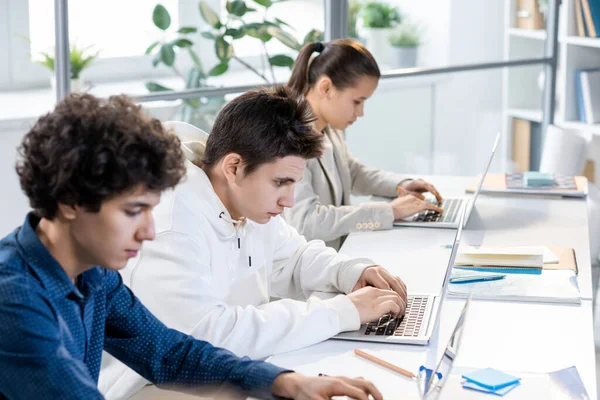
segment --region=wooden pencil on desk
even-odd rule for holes
[[[415,378],[416,376],[411,372],[381,359],[356,348],[353,352],[357,355],[375,363],[386,368],[410,378]]]

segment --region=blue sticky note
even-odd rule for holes
[[[554,186],[554,178],[553,174],[534,171],[528,171],[523,173],[523,185],[528,187]]]
[[[462,375],[463,378],[480,386],[494,391],[513,384],[519,382],[521,378],[516,377],[498,370],[491,368],[485,368]]]
[[[511,385],[503,387],[503,388],[496,390],[487,389],[472,382],[465,382],[462,384],[463,388],[474,390],[486,393],[494,394],[499,396],[503,396],[512,390],[520,384],[520,382],[517,382]]]

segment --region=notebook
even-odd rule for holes
[[[485,266],[508,267],[518,267],[536,269],[541,270],[543,266],[543,252],[540,248],[530,247],[498,247],[476,246],[467,246],[462,249],[456,257],[455,266]]]

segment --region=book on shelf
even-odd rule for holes
[[[600,122],[600,69],[588,69],[584,70],[575,70],[575,90],[576,90],[579,115],[579,121],[589,124],[592,124]]]
[[[597,37],[596,31],[591,12],[589,0],[581,0],[582,6],[583,17],[587,31],[588,37]]]
[[[581,0],[574,0],[575,4],[575,18],[576,22],[577,36],[584,37],[588,36],[587,35],[583,17],[582,10]]]

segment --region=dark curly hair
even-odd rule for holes
[[[16,169],[22,189],[28,197],[32,208],[39,217],[52,219],[57,215],[58,204],[79,205],[92,212],[98,212],[104,201],[141,185],[152,191],[159,192],[176,185],[185,174],[184,158],[178,137],[166,130],[158,120],[149,118],[141,112],[141,108],[125,96],[113,96],[107,99],[100,99],[88,94],[71,94],[57,104],[53,111],[39,118],[33,127],[25,136],[19,150],[21,159],[17,162]]]
[[[210,168],[229,153],[236,153],[240,155],[245,165],[245,175],[249,175],[261,165],[275,161],[276,159],[292,155],[308,159],[318,157],[322,154],[323,135],[315,130],[313,123],[315,119],[309,104],[303,96],[297,94],[285,86],[276,86],[247,92],[235,98],[219,112],[207,141],[202,164]]]

